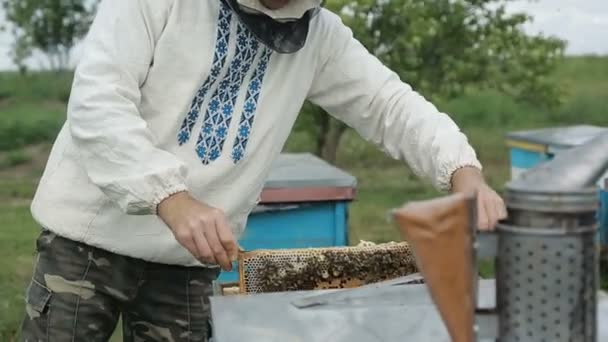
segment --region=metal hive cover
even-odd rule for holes
[[[295,299],[324,291],[313,291],[231,296],[225,297],[211,297],[211,304],[214,332],[213,342],[327,342],[398,342],[405,341],[448,342],[449,338],[438,313],[434,307],[424,285],[408,285],[382,289],[370,297],[368,302],[352,306],[329,306],[306,309],[298,309],[290,303]],[[598,310],[598,341],[608,341],[608,296],[600,295]],[[483,308],[495,306],[494,280],[483,280],[479,287],[479,306]]]
[[[356,187],[356,178],[349,174],[333,166],[321,159],[311,154],[306,153],[304,154],[281,154],[273,164],[269,177],[265,184],[265,189],[278,188],[324,187]]]
[[[265,204],[257,208],[264,211],[264,206],[280,203],[329,201],[349,201],[354,199],[356,191],[356,178],[311,154],[281,154],[273,164],[263,190],[260,197],[260,203]]]
[[[587,142],[603,132],[608,132],[608,128],[589,125],[575,125],[577,126],[560,127],[532,130],[512,132],[506,136],[511,140],[520,141],[545,145],[552,149],[563,149],[581,145]]]

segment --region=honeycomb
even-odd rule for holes
[[[239,285],[241,293],[257,293],[346,288],[351,288],[404,276],[418,272],[413,252],[407,243],[397,243],[375,244],[363,242],[359,246],[299,249],[260,250],[249,252],[240,252],[239,257],[239,266],[240,274]]]

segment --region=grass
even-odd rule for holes
[[[30,276],[35,236],[39,230],[29,215],[28,201],[32,196],[44,164],[49,145],[63,123],[71,76],[67,74],[34,74],[24,78],[12,73],[0,73],[0,221],[4,225],[0,231],[0,341],[11,341],[22,315],[23,288]],[[507,151],[504,145],[504,136],[507,131],[536,127],[586,123],[608,126],[608,57],[582,57],[567,59],[553,77],[564,90],[561,107],[551,110],[538,108],[531,104],[522,104],[490,90],[480,91],[457,99],[438,103],[440,109],[451,114],[466,132],[484,164],[489,183],[500,190],[509,176],[509,164]],[[344,137],[337,164],[358,178],[358,196],[351,206],[349,221],[351,243],[366,240],[382,242],[400,239],[395,228],[385,217],[388,210],[410,200],[432,197],[438,195],[427,183],[416,178],[404,165],[385,156],[373,146],[363,141],[353,132],[348,132]],[[314,143],[305,132],[294,132],[286,146],[289,151],[311,151]],[[492,271],[484,264],[484,275]]]
[[[18,149],[9,151],[2,156],[0,160],[0,170],[7,169],[28,163],[32,159],[24,150]]]
[[[7,151],[33,144],[53,141],[66,117],[65,108],[68,99],[71,80],[72,76],[67,73],[38,73],[22,76],[17,73],[0,73],[0,151]]]
[[[20,100],[14,100],[14,102],[6,101],[0,104],[0,112],[2,113],[0,117],[0,151],[8,151],[34,144],[52,141],[56,136],[65,118],[65,104],[55,101],[44,102],[40,103],[30,102],[20,102]]]
[[[0,341],[9,341],[17,329],[22,318],[24,285],[30,278],[33,264],[34,242],[37,232],[36,226],[31,219],[28,206],[24,205],[2,204],[0,208],[0,217],[2,217],[3,226],[0,230],[0,240],[2,244],[0,252]]]

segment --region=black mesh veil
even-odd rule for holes
[[[307,38],[311,19],[319,12],[320,8],[315,8],[308,11],[301,18],[294,21],[284,22],[276,21],[265,15],[251,14],[242,10],[236,0],[221,0],[232,9],[235,14],[239,17],[241,21],[256,37],[262,43],[278,53],[283,53],[287,54],[296,52],[304,46]]]

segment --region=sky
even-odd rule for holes
[[[533,17],[533,22],[526,26],[526,30],[531,33],[541,33],[548,36],[555,36],[567,41],[567,54],[571,55],[590,54],[599,54],[608,55],[608,0],[517,0],[510,3],[507,8],[512,12],[525,12]],[[8,33],[0,32],[0,70],[15,68],[8,55],[12,38]],[[30,67],[37,67],[44,59],[36,55],[30,62]],[[0,6],[0,20],[4,21],[2,10]],[[74,60],[78,58],[78,49],[76,49]]]

